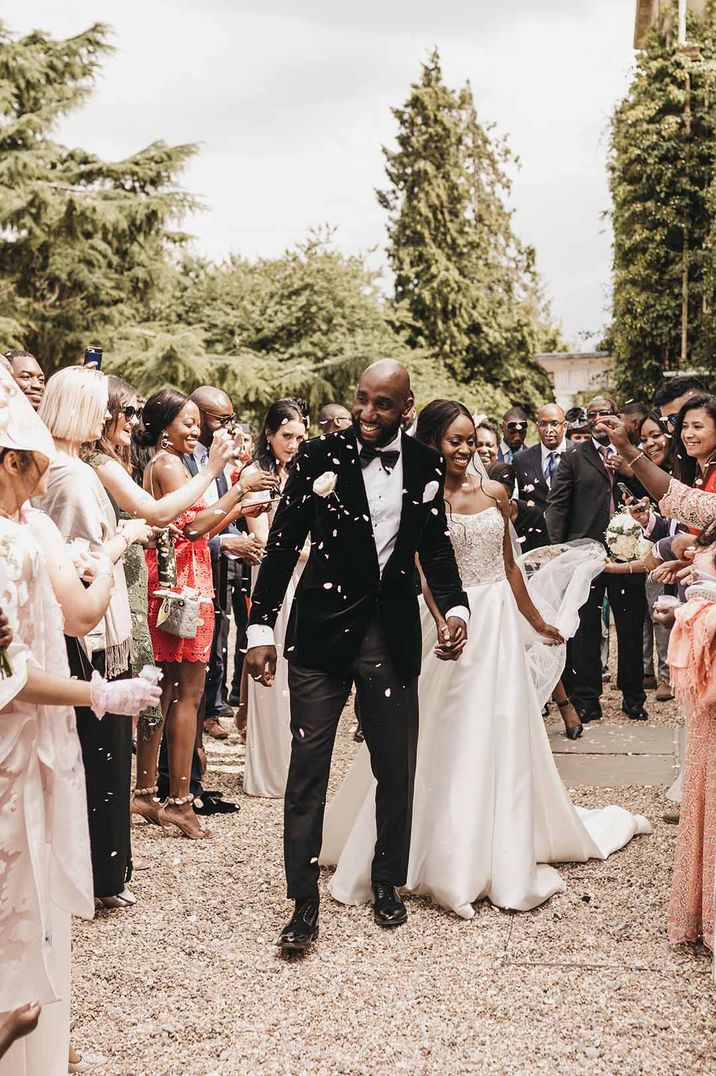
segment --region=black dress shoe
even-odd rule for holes
[[[193,802],[193,807],[196,814],[209,816],[220,813],[234,813],[240,811],[240,805],[234,802],[223,799],[223,793],[219,792],[204,791],[200,797],[196,797]]]
[[[374,902],[373,906],[375,923],[380,926],[390,928],[404,924],[407,920],[407,911],[405,905],[394,886],[383,883],[373,883]]]
[[[597,721],[602,719],[602,712],[599,706],[591,708],[575,706],[582,725],[589,723],[593,721]]]
[[[622,705],[622,712],[631,719],[639,721],[644,721],[648,720],[649,716],[642,704],[628,705],[624,702]]]
[[[294,913],[291,919],[281,931],[277,944],[284,952],[305,952],[319,934],[318,922],[319,908],[319,901],[317,897],[296,900]]]

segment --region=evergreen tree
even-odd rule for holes
[[[714,320],[714,231],[716,227],[714,172],[716,160],[716,30],[713,5],[708,4],[703,21],[689,16],[689,40],[698,46],[698,50],[679,51],[665,23],[651,31],[637,59],[636,70],[626,97],[616,110],[611,128],[610,179],[613,208],[613,322],[610,334],[619,386],[626,395],[648,397],[662,379],[664,369],[677,369],[681,361],[682,306],[685,273],[688,287],[687,368],[715,369],[716,324]]]
[[[159,141],[123,161],[110,163],[80,149],[70,149],[51,139],[56,122],[86,99],[104,57],[110,52],[107,27],[97,24],[70,40],[55,40],[38,31],[18,38],[0,24],[0,278],[0,326],[7,334],[8,343],[21,343],[38,355],[48,372],[66,363],[79,361],[84,345],[94,340],[108,344],[119,327],[149,318],[167,269],[167,252],[185,238],[170,227],[195,201],[176,186],[176,176],[194,152],[194,146],[170,147]]]
[[[534,251],[521,245],[512,228],[511,213],[506,204],[509,182],[506,169],[513,159],[505,142],[497,142],[478,121],[470,85],[457,94],[445,86],[437,50],[423,66],[420,81],[413,85],[405,106],[393,110],[398,123],[397,150],[384,149],[389,187],[378,193],[379,202],[388,212],[388,258],[394,274],[395,321],[413,346],[420,345],[432,349],[451,374],[464,383],[476,378],[505,390],[515,401],[536,405],[551,394],[546,377],[529,356],[544,347],[555,346],[558,336],[540,290],[534,264]]]

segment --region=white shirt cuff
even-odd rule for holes
[[[458,606],[450,609],[446,614],[446,620],[452,617],[457,617],[464,620],[465,624],[469,624],[470,617],[470,613],[469,609],[463,606]]]
[[[275,639],[273,630],[269,625],[252,624],[247,627],[247,649],[260,646],[271,646],[275,645]]]

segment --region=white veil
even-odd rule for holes
[[[591,583],[603,570],[606,554],[603,546],[588,538],[555,545],[546,545],[523,555],[514,526],[509,522],[509,529],[515,560],[523,574],[531,598],[545,621],[557,627],[565,640],[573,637],[579,624],[579,610],[588,598]],[[544,639],[521,617],[522,636],[533,681],[541,706],[545,705],[562,675],[566,657],[566,646],[548,646]],[[484,465],[475,452],[471,466],[482,484],[489,480]]]

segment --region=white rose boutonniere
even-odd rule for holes
[[[318,496],[324,498],[330,497],[335,491],[338,478],[337,474],[333,471],[326,471],[315,480],[312,487],[314,493]]]

